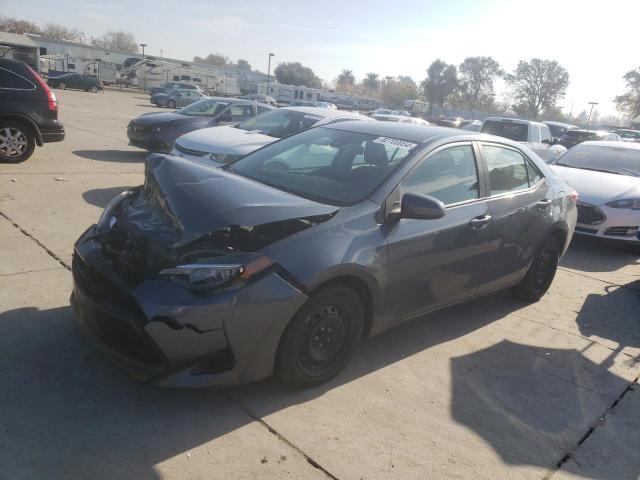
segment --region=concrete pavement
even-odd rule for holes
[[[0,359],[0,479],[136,478],[151,479],[259,478],[418,479],[640,479],[637,381],[640,370],[640,267],[637,254],[579,239],[573,243],[549,293],[538,304],[524,305],[503,292],[413,321],[364,343],[349,367],[328,385],[305,391],[290,391],[271,380],[229,390],[170,391],[137,384],[96,354],[77,329],[68,302],[71,286],[69,266],[74,239],[98,217],[105,202],[124,188],[142,183],[144,153],[126,144],[125,126],[130,117],[153,110],[142,93],[108,91],[98,94],[58,90],[68,138],[63,143],[46,145],[24,164],[0,166]]]

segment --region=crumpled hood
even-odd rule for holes
[[[179,114],[172,112],[153,112],[151,113],[143,114],[131,121],[137,125],[143,125],[147,126],[154,125],[183,122],[191,118],[196,119],[199,117],[191,117],[184,115]]]
[[[573,168],[565,167],[557,165],[550,165],[550,168],[561,178],[573,187],[578,192],[579,200],[593,205],[600,206],[613,200],[631,198],[637,198],[640,194],[640,178],[630,176]]]
[[[146,162],[145,183],[141,193],[123,208],[123,220],[147,238],[172,248],[184,246],[212,232],[232,226],[254,226],[291,219],[332,214],[338,209],[334,206],[320,204],[228,172],[187,161],[177,157],[156,154],[148,157]]]
[[[279,139],[253,131],[247,131],[229,126],[221,126],[202,129],[194,131],[180,137],[176,142],[180,146],[187,149],[212,153],[235,154],[244,155]]]

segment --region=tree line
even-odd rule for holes
[[[76,29],[71,29],[59,24],[51,23],[47,23],[41,26],[33,22],[8,17],[4,16],[0,16],[0,31],[21,34],[34,34],[38,35],[44,39],[59,41],[65,40],[79,43],[88,44],[104,48],[121,53],[138,53],[138,44],[133,34],[125,31],[108,31],[103,36],[88,38],[83,31]]]

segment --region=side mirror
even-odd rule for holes
[[[443,218],[446,212],[444,204],[439,200],[429,195],[410,193],[403,194],[399,215],[400,218],[429,220]]]

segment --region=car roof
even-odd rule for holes
[[[382,122],[360,121],[347,121],[329,125],[330,128],[386,137],[398,138],[419,143],[425,143],[437,137],[447,136],[452,137],[470,137],[487,140],[487,139],[498,138],[489,135],[477,134],[464,130],[455,129],[447,127],[421,125],[407,122]],[[503,142],[504,138],[499,140]],[[508,141],[506,143],[512,143]]]
[[[543,121],[544,124],[562,127],[572,128],[573,129],[577,129],[578,127],[574,125],[561,122],[551,121]]]
[[[543,126],[547,126],[543,123],[524,119],[511,118],[505,117],[489,117],[484,120],[486,121],[501,121],[514,123],[529,124]]]
[[[636,143],[615,141],[586,141],[579,144],[578,146],[584,146],[607,147],[612,147],[633,150],[640,150],[640,144]]]
[[[356,112],[353,112],[341,110],[336,110],[319,107],[291,106],[290,106],[280,108],[286,110],[296,111],[312,115],[320,116],[324,118],[331,118],[338,117],[343,118],[347,117],[358,118],[363,118],[364,116]]]

